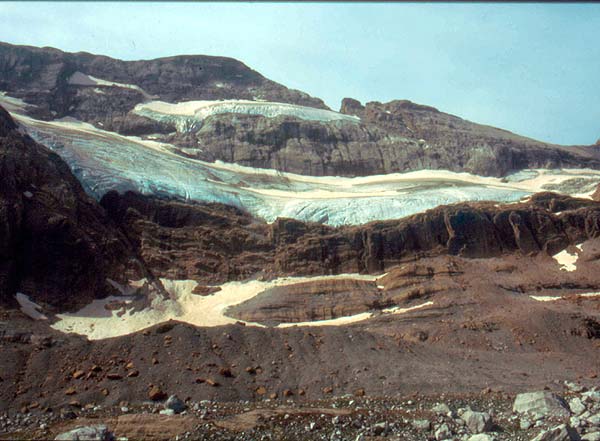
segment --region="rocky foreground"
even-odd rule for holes
[[[417,394],[402,398],[368,398],[360,388],[354,394],[332,399],[309,402],[299,402],[288,397],[273,396],[259,400],[222,403],[205,400],[198,402],[184,401],[173,395],[168,397],[161,389],[152,390],[146,402],[135,405],[123,401],[118,406],[82,405],[75,400],[63,407],[54,409],[35,405],[0,415],[1,439],[112,440],[357,440],[433,440],[498,441],[502,440],[561,441],[573,440],[600,441],[600,388],[583,384],[597,384],[596,379],[583,379],[579,382],[556,383],[545,389],[514,396],[487,389],[478,394],[421,396]]]

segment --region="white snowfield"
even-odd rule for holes
[[[175,123],[178,131],[182,132],[194,130],[199,127],[197,123],[213,115],[228,113],[250,115],[258,115],[270,118],[281,116],[291,116],[305,120],[325,122],[338,121],[359,122],[360,118],[333,111],[285,103],[263,101],[237,100],[205,101],[194,101],[171,103],[160,101],[154,101],[138,104],[134,109],[134,113],[159,121],[167,121]]]
[[[225,311],[231,306],[239,304],[254,297],[270,288],[314,281],[347,279],[367,281],[376,281],[384,276],[351,274],[305,277],[283,277],[268,282],[255,280],[240,282],[228,282],[217,287],[221,290],[207,296],[196,295],[192,293],[198,282],[190,280],[176,280],[160,279],[169,295],[166,299],[156,292],[151,294],[148,298],[139,299],[132,295],[112,296],[100,300],[96,300],[75,313],[57,314],[58,321],[51,326],[55,329],[67,333],[71,332],[87,336],[91,340],[109,338],[129,334],[169,320],[176,320],[199,326],[211,327],[236,323],[240,320],[227,316]],[[290,326],[333,326],[352,323],[373,317],[373,313],[367,312],[362,314],[328,320],[280,325],[281,327]],[[392,308],[382,313],[397,314],[432,305],[431,301],[424,304],[409,308]],[[264,327],[260,323],[244,322],[249,326]],[[116,302],[121,303],[119,308],[106,308]],[[143,285],[144,280],[131,283],[137,287]],[[124,293],[128,288],[123,288]]]
[[[97,78],[78,71],[71,75],[68,80],[68,83],[72,85],[87,86],[94,86],[117,87],[135,90],[142,94],[147,99],[153,99],[157,97],[149,94],[140,87],[136,85],[121,83]],[[100,89],[94,89],[94,92],[102,94],[104,92]]]

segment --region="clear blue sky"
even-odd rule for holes
[[[322,98],[331,107],[337,110],[343,97],[353,97],[362,101],[408,99],[478,122],[490,124],[545,141],[566,144],[592,144],[600,137],[600,4],[424,4],[242,3],[226,4],[204,3],[0,3],[0,40],[12,43],[55,47],[69,51],[86,51],[126,59],[142,59],[181,54],[205,54],[235,57],[273,80]]]

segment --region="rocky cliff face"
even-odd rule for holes
[[[347,114],[360,116],[365,124],[371,124],[389,133],[417,140],[422,147],[422,155],[430,168],[443,168],[453,170],[463,170],[484,175],[502,176],[512,170],[527,168],[541,168],[580,167],[581,162],[588,160],[593,164],[598,164],[598,149],[591,147],[564,147],[547,144],[500,129],[471,122],[452,115],[441,112],[435,108],[418,104],[405,100],[397,100],[386,103],[370,102],[363,106],[358,101],[347,98],[343,100],[340,112]]]
[[[491,257],[513,252],[528,254],[544,251],[553,254],[568,246],[600,235],[600,204],[593,201],[565,197],[550,193],[539,194],[526,203],[496,206],[491,203],[473,203],[439,207],[424,213],[393,221],[375,222],[362,226],[334,228],[287,219],[280,219],[270,225],[256,221],[242,212],[220,205],[193,205],[147,197],[132,193],[121,195],[111,191],[101,201],[107,212],[121,227],[151,270],[158,276],[174,279],[194,279],[204,283],[216,283],[245,278],[256,273],[268,277],[282,275],[307,275],[382,272],[399,263],[411,260],[418,256],[446,254],[468,257]]]
[[[80,184],[60,157],[21,133],[16,125],[4,109],[0,108],[0,303],[12,303],[15,292],[21,292],[37,300],[65,309],[84,304],[99,295],[106,295],[114,291],[107,283],[107,277],[122,282],[128,276],[136,278],[143,274],[143,267],[137,260],[127,240],[106,216],[103,209],[85,193]]]

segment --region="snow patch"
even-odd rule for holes
[[[47,320],[46,316],[40,312],[42,308],[38,305],[30,300],[28,296],[22,293],[16,293],[15,298],[19,304],[23,313],[34,320]]]
[[[280,328],[284,328],[300,326],[336,326],[345,325],[362,321],[379,316],[377,312],[374,313],[370,312],[365,312],[349,316],[339,317],[332,319],[313,321],[290,323],[281,323],[276,327]],[[433,305],[433,301],[429,301],[422,304],[406,308],[397,307],[387,308],[380,311],[385,315],[390,314],[400,314],[419,309],[424,307]]]
[[[100,86],[124,88],[134,90],[142,94],[147,99],[155,99],[156,97],[149,94],[137,85],[127,84],[111,81],[101,79],[76,71],[68,80],[68,84],[80,86]],[[93,92],[103,94],[104,92],[98,88],[94,88]]]
[[[87,336],[91,340],[109,338],[133,333],[169,320],[177,320],[197,326],[219,326],[235,323],[241,320],[226,316],[226,310],[231,306],[236,305],[252,298],[269,288],[313,281],[345,279],[375,281],[378,276],[351,274],[341,274],[343,275],[307,277],[285,277],[266,282],[255,280],[240,282],[229,282],[218,286],[219,290],[213,294],[206,296],[192,294],[198,283],[192,280],[177,280],[161,279],[161,283],[169,295],[166,299],[158,292],[151,292],[148,298],[141,299],[134,296],[113,296],[94,301],[75,313],[57,314],[58,321],[51,326],[55,329],[64,332],[71,332]],[[122,308],[115,309],[112,305],[125,303]],[[264,326],[257,323],[245,322],[249,326]],[[143,284],[143,280],[134,282],[135,287]]]
[[[566,249],[552,256],[555,261],[560,265],[560,269],[569,272],[575,271],[578,267],[574,264],[577,262],[579,255],[578,253],[569,253]],[[580,251],[582,251],[582,245],[577,245],[576,248]]]
[[[537,301],[546,302],[552,301],[563,300],[573,296],[578,297],[589,298],[600,297],[600,292],[589,292],[591,293],[574,294],[567,296],[531,296],[529,297]]]

